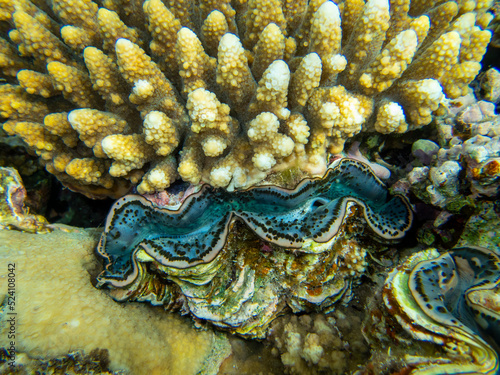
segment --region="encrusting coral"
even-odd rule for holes
[[[48,359],[65,355],[77,349],[89,354],[97,349],[106,350],[109,354],[109,369],[118,373],[143,374],[215,374],[220,364],[232,351],[226,338],[208,331],[197,331],[179,317],[172,315],[167,317],[162,310],[150,309],[136,304],[118,305],[94,287],[89,279],[98,266],[93,255],[98,233],[93,230],[76,229],[68,226],[54,225],[52,233],[34,235],[18,231],[0,230],[0,258],[4,264],[14,264],[17,285],[24,285],[15,290],[16,331],[15,344],[16,355],[15,368],[8,367],[5,361],[0,365],[0,373],[31,373],[28,358]],[[10,317],[7,302],[14,297],[8,295],[8,278],[3,276],[0,280],[0,298],[5,301],[0,314],[0,347],[7,348],[12,344],[8,334],[10,326],[7,322]],[[75,373],[68,369],[53,372],[46,370],[41,373]]]
[[[352,0],[336,3],[322,0],[294,2],[270,0],[228,1],[171,1],[149,0],[142,2],[103,1],[100,6],[89,0],[73,1],[55,0],[42,9],[26,0],[0,4],[0,17],[10,25],[9,39],[0,39],[0,67],[8,83],[0,86],[0,115],[7,120],[3,127],[8,134],[20,136],[46,167],[68,187],[94,197],[124,195],[132,184],[138,184],[139,194],[163,190],[179,177],[192,183],[207,182],[216,187],[237,188],[255,184],[276,167],[299,163],[305,171],[320,174],[325,171],[327,154],[341,152],[347,139],[363,131],[402,133],[429,124],[443,99],[462,96],[481,67],[480,62],[492,33],[484,30],[493,17],[488,11],[493,0],[462,1],[370,0],[365,3]]]

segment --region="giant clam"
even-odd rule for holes
[[[382,293],[385,309],[372,311],[372,325],[364,328],[368,336],[395,340],[399,344],[393,356],[402,357],[402,364],[413,374],[498,374],[500,370],[499,361],[500,333],[500,254],[484,248],[467,246],[453,249],[441,255],[435,248],[415,253],[389,274]],[[437,346],[425,344],[421,341],[437,344]],[[413,340],[418,340],[421,344],[417,346]],[[398,326],[403,328],[403,332],[398,332]],[[405,332],[411,337],[405,336]]]
[[[322,179],[304,179],[293,191],[268,185],[231,193],[206,186],[186,199],[180,207],[162,208],[139,196],[127,196],[116,202],[109,215],[97,251],[104,258],[105,269],[98,279],[98,286],[111,286],[114,299],[146,301],[167,307],[180,307],[195,318],[209,321],[214,325],[248,337],[264,337],[270,322],[287,307],[294,312],[314,309],[326,311],[348,291],[352,282],[364,272],[366,250],[378,248],[372,237],[381,242],[396,241],[404,236],[412,223],[412,211],[404,196],[391,196],[384,185],[365,164],[344,158],[335,164]]]

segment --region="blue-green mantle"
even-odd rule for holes
[[[260,238],[281,247],[300,249],[306,240],[324,243],[333,238],[343,223],[348,203],[352,202],[362,207],[366,221],[375,234],[387,240],[401,239],[412,224],[412,211],[406,199],[398,195],[391,196],[383,183],[376,177],[368,166],[358,161],[343,159],[320,179],[305,179],[292,190],[271,186],[263,186],[235,192],[230,192],[205,185],[199,192],[188,197],[177,211],[158,207],[143,197],[131,195],[118,200],[111,209],[97,251],[105,258],[105,270],[99,277],[99,285],[110,284],[121,288],[133,282],[138,272],[135,255],[141,248],[162,265],[180,268],[185,268],[213,260],[224,247],[232,217],[243,221]]]

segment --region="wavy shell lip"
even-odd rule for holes
[[[366,221],[375,234],[386,240],[397,240],[405,234],[412,222],[412,212],[408,202],[403,196],[389,196],[384,184],[374,175],[369,167],[357,161],[344,158],[321,179],[305,179],[293,190],[265,186],[232,193],[205,187],[185,200],[178,210],[160,209],[142,197],[128,196],[116,202],[107,218],[106,226],[97,250],[106,260],[106,270],[99,277],[99,285],[111,284],[117,287],[122,287],[132,282],[137,275],[137,264],[134,254],[141,248],[161,264],[167,266],[185,268],[213,260],[224,246],[232,216],[240,218],[257,236],[277,246],[300,249],[308,238],[318,242],[327,242],[336,234],[343,222],[347,205],[351,202],[362,207]]]

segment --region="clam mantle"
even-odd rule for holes
[[[500,370],[499,352],[500,338],[500,255],[496,252],[482,247],[462,246],[441,254],[434,248],[412,254],[405,262],[394,269],[388,276],[382,292],[383,302],[374,304],[370,310],[371,318],[365,323],[364,332],[373,346],[376,341],[382,343],[381,352],[387,352],[387,344],[392,350],[392,358],[400,358],[399,373],[422,374],[498,374]],[[385,366],[382,359],[375,366]]]
[[[366,248],[375,248],[373,241],[362,241],[364,237],[370,236],[385,242],[401,239],[412,224],[412,211],[404,196],[391,196],[383,184],[365,164],[349,159],[343,159],[330,169],[322,179],[304,179],[295,189],[289,190],[273,186],[263,186],[231,193],[205,185],[198,193],[189,196],[176,210],[158,207],[140,196],[127,196],[116,202],[109,215],[98,248],[105,261],[105,270],[98,278],[100,286],[109,285],[114,289],[113,296],[119,300],[146,300],[156,304],[170,305],[181,300],[185,302],[183,308],[199,318],[211,321],[218,326],[231,327],[238,333],[253,336],[263,336],[269,322],[287,305],[295,311],[313,308],[320,309],[328,308],[349,290],[350,283],[364,272]],[[260,329],[247,322],[253,317]]]
[[[137,251],[142,248],[162,265],[183,268],[209,262],[215,258],[225,244],[229,225],[233,216],[242,220],[258,237],[281,247],[301,249],[308,239],[320,243],[328,242],[336,235],[345,215],[348,202],[354,202],[363,208],[364,216],[371,229],[379,236],[388,240],[401,238],[411,225],[412,213],[407,201],[401,196],[390,196],[383,183],[374,176],[369,167],[353,160],[345,159],[332,169],[321,179],[306,179],[293,190],[270,186],[266,186],[230,193],[224,190],[204,186],[199,192],[188,197],[177,211],[156,207],[146,199],[138,196],[127,196],[115,203],[106,222],[106,226],[97,250],[106,260],[106,270],[100,277],[101,283],[110,283],[117,287],[129,284],[137,277],[137,266],[134,258]]]

